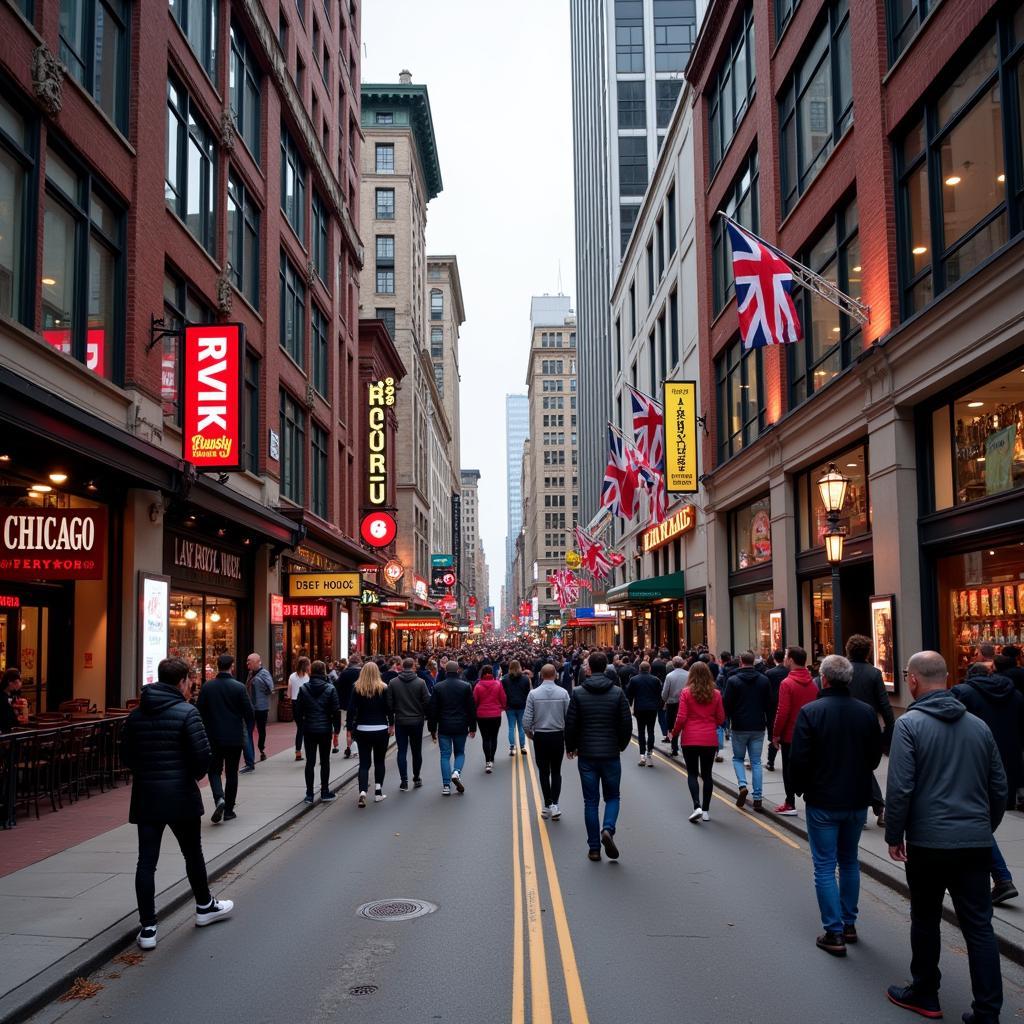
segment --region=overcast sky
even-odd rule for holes
[[[363,81],[395,83],[402,68],[428,87],[444,188],[428,207],[427,252],[458,256],[466,314],[461,341],[461,467],[480,469],[481,529],[491,575],[491,602],[498,613],[505,568],[506,486],[504,400],[506,393],[525,393],[531,295],[557,292],[560,266],[563,292],[575,298],[574,277],[571,75],[568,1],[564,0],[518,0],[513,6],[481,0],[367,0],[362,10]]]

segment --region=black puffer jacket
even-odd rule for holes
[[[431,735],[462,736],[476,729],[476,708],[473,696],[473,687],[467,682],[455,676],[449,675],[436,685],[428,703],[428,728]]]
[[[662,683],[653,673],[638,673],[630,678],[626,689],[627,697],[633,705],[635,712],[660,710],[663,706],[661,698]]]
[[[751,666],[745,666],[728,677],[723,698],[724,711],[731,722],[731,729],[736,732],[763,732],[774,720],[769,717],[774,707],[771,695],[771,686],[768,677]]]
[[[525,710],[526,700],[531,688],[531,683],[529,677],[522,673],[518,675],[506,675],[502,680],[502,684],[505,690],[508,710]]]
[[[144,686],[139,705],[127,718],[122,735],[122,758],[133,774],[129,820],[132,824],[177,821],[203,816],[204,808],[197,782],[207,773],[211,758],[210,746],[199,711],[184,699],[177,687],[157,683]]]
[[[629,704],[624,691],[605,674],[588,676],[572,693],[565,723],[565,743],[567,752],[574,752],[583,758],[618,758],[621,751],[628,746],[632,733],[632,721]]]
[[[336,688],[325,677],[313,676],[300,689],[294,708],[294,717],[297,726],[301,727],[304,733],[313,736],[340,732],[340,704]]]

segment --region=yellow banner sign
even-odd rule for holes
[[[354,572],[318,573],[294,573],[289,576],[288,593],[289,597],[333,597],[359,599],[361,584],[360,573]]]
[[[667,494],[695,494],[698,490],[697,407],[696,381],[665,381],[663,386],[666,482]]]

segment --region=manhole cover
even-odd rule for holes
[[[426,901],[409,899],[390,899],[371,902],[360,906],[357,911],[358,915],[371,920],[380,921],[404,921],[427,915],[437,910],[437,906]]]
[[[370,984],[358,985],[350,987],[348,991],[350,995],[354,996],[374,994],[378,990],[378,986]]]

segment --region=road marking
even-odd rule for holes
[[[737,807],[733,801],[717,792],[713,791],[713,797],[721,802],[748,821],[768,832],[793,849],[800,849],[799,844],[783,833],[759,818],[755,813],[748,813]],[[660,763],[664,763],[685,777],[688,775],[685,769],[667,757],[659,749],[657,753],[662,757]],[[630,742],[639,749],[639,744],[635,738]]]
[[[511,1024],[525,1024],[525,1009],[524,944],[522,913],[522,883],[520,871],[520,842],[519,821],[517,812],[519,800],[519,778],[513,775],[513,812],[512,816],[514,893],[514,928],[512,1009]]]
[[[560,951],[571,1024],[589,1024],[589,1017],[583,992],[571,935],[555,863],[545,824],[539,824],[538,829],[551,900],[551,904]],[[536,812],[540,811],[542,798],[536,772],[526,769],[531,784]]]

